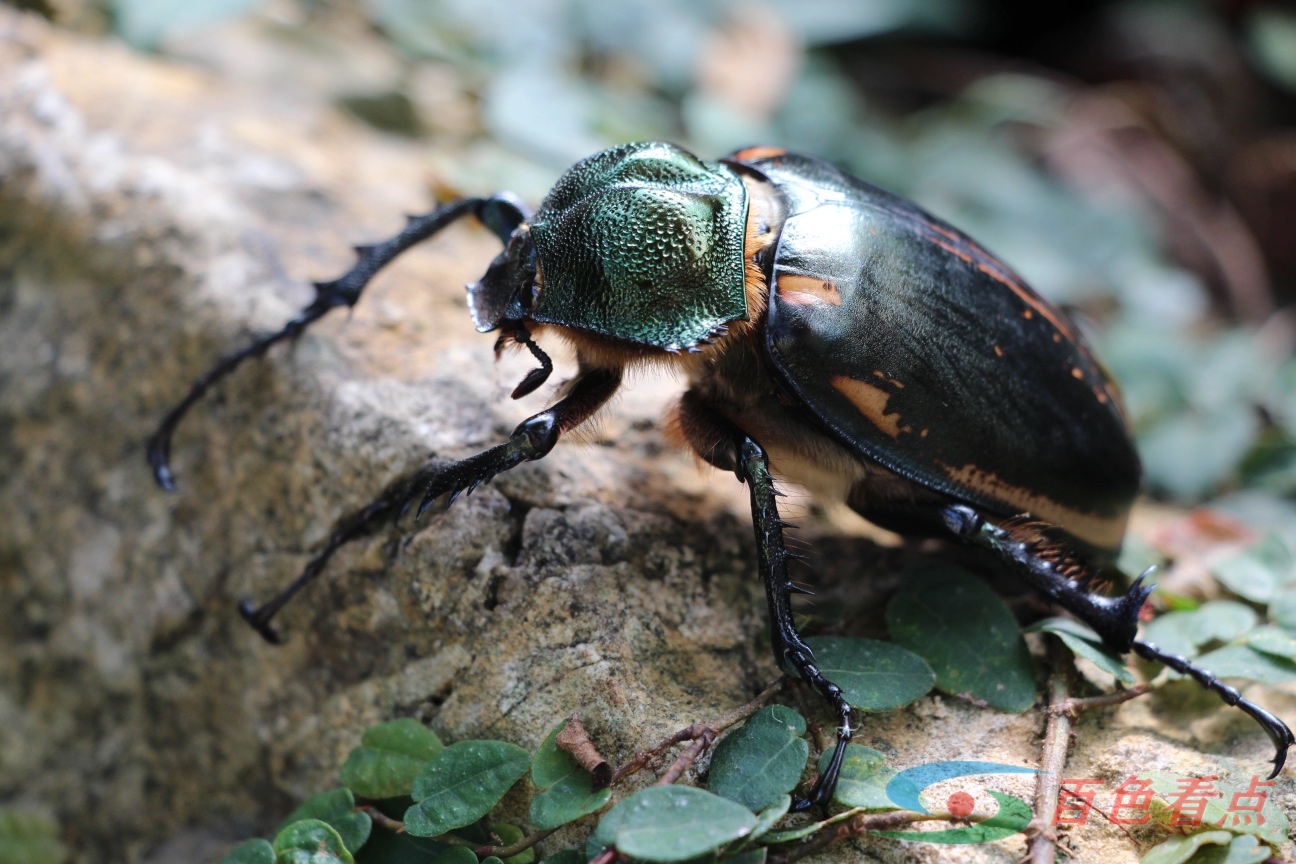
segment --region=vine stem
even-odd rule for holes
[[[1030,864],[1054,864],[1058,839],[1052,821],[1057,809],[1067,754],[1075,721],[1086,710],[1117,705],[1138,697],[1154,689],[1150,683],[1143,683],[1109,694],[1085,698],[1069,697],[1069,681],[1075,673],[1073,657],[1059,638],[1048,639],[1049,662],[1053,671],[1050,677],[1050,700],[1041,756],[1041,773],[1038,777],[1034,806],[1034,817],[1025,829],[1028,836],[1026,862]]]
[[[663,785],[674,783],[715,739],[719,733],[754,714],[783,686],[785,680],[781,677],[768,686],[750,702],[708,723],[690,725],[647,750],[637,751],[631,759],[613,773],[610,785],[614,785],[620,781],[640,771],[674,745],[687,741],[694,742],[675,761],[658,784]]]
[[[830,825],[824,830],[818,831],[808,840],[784,854],[768,857],[769,864],[791,864],[805,857],[816,854],[837,843],[875,831],[891,831],[922,821],[943,820],[944,816],[933,814],[921,814],[909,811],[877,814],[858,813],[843,821]]]
[[[558,829],[554,828],[536,832],[512,844],[505,846],[498,846],[490,845],[474,848],[475,854],[480,857],[494,856],[502,859],[506,859],[523,852],[554,833]]]

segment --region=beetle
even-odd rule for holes
[[[334,551],[373,522],[418,502],[418,516],[526,461],[539,459],[610,400],[632,363],[680,368],[690,384],[668,417],[668,435],[747,485],[776,661],[813,686],[838,714],[838,742],[829,765],[795,810],[830,801],[854,727],[852,710],[839,688],[824,676],[793,622],[790,596],[803,590],[791,581],[773,477],[787,478],[845,502],[868,520],[906,536],[953,538],[990,551],[1053,602],[1092,627],[1116,654],[1133,653],[1186,674],[1259,722],[1275,745],[1273,777],[1296,739],[1285,723],[1184,658],[1135,637],[1139,612],[1151,590],[1140,575],[1121,596],[1102,596],[1091,587],[1098,569],[1111,566],[1121,544],[1142,473],[1115,387],[1071,321],[971,238],[913,204],[813,158],[770,147],[751,147],[711,163],[667,142],[641,142],[614,147],[580,161],[562,176],[534,214],[512,193],[457,200],[414,218],[390,241],[357,248],[358,262],[339,279],[315,284],[316,298],[282,328],[221,359],[165,418],[148,444],[148,458],[160,486],[175,489],[168,455],[175,425],[208,388],[244,361],[301,332],[334,307],[354,305],[372,276],[405,250],[461,218],[476,217],[505,246],[480,281],[467,286],[470,314],[478,332],[500,331],[496,346],[522,345],[541,363],[511,393],[517,399],[544,384],[554,367],[533,336],[552,333],[574,347],[579,369],[552,406],[522,422],[506,442],[468,459],[422,468],[399,494],[378,497],[340,528],[290,587],[263,607],[243,601],[239,611],[267,640],[279,640],[270,621],[292,594],[321,571]]]

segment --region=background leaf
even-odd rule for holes
[[[800,737],[806,733],[805,719],[793,709],[773,704],[761,709],[739,728],[728,735],[717,745],[711,763],[708,786],[712,792],[755,811],[761,811],[775,804],[794,788],[805,768],[810,745]]]
[[[1083,657],[1124,683],[1132,683],[1135,679],[1123,659],[1111,652],[1102,645],[1101,637],[1089,627],[1073,620],[1059,617],[1046,619],[1027,628],[1026,632],[1049,632],[1057,636],[1076,656]]]
[[[611,789],[594,790],[592,776],[583,769],[571,755],[557,746],[556,737],[567,724],[566,719],[554,728],[539,748],[531,764],[532,781],[539,789],[530,806],[530,819],[534,828],[541,830],[555,828],[601,809],[611,800]]]
[[[276,864],[276,856],[274,848],[269,842],[261,838],[254,838],[244,841],[235,847],[221,859],[221,864]],[[0,862],[8,864],[29,863],[20,858],[12,862],[5,858],[4,853],[0,851]],[[30,859],[29,864],[39,864],[43,859]]]
[[[325,822],[313,818],[292,823],[278,833],[273,844],[277,864],[350,864],[354,864],[353,857],[336,831]]]
[[[947,562],[931,562],[912,569],[903,579],[900,589],[887,607],[887,621],[893,640],[924,658],[935,672],[938,688],[950,694],[970,696],[1000,710],[1021,712],[1033,705],[1036,693],[1029,654],[1013,616],[1001,600],[989,588],[961,568]]]
[[[60,840],[58,826],[50,817],[39,813],[14,809],[0,808],[0,864],[62,864],[69,858],[69,852]]]

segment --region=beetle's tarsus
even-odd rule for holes
[[[1131,647],[1134,653],[1146,660],[1160,663],[1181,674],[1189,676],[1201,686],[1214,692],[1227,704],[1241,710],[1254,719],[1268,735],[1275,748],[1275,757],[1270,761],[1275,766],[1268,779],[1276,777],[1284,766],[1289,748],[1296,744],[1296,736],[1285,723],[1269,712],[1244,698],[1237,689],[1220,681],[1214,674],[1193,664],[1189,659],[1163,651],[1153,643],[1134,640]]]
[[[323,571],[331,558],[339,548],[366,533],[375,524],[391,514],[394,498],[387,492],[342,521],[331,534],[328,542],[322,550],[309,560],[297,578],[274,598],[267,603],[257,606],[248,598],[239,600],[238,609],[244,620],[270,644],[281,644],[284,640],[282,632],[270,624],[272,620],[294,595]]]

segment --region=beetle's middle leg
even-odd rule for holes
[[[792,811],[801,811],[829,801],[834,793],[849,742],[853,734],[852,709],[840,688],[825,677],[817,665],[812,651],[795,627],[790,600],[792,593],[809,593],[794,583],[789,576],[787,564],[792,555],[785,547],[783,529],[787,524],[779,516],[776,491],[765,450],[758,442],[706,404],[705,400],[693,390],[683,396],[676,417],[681,432],[700,457],[719,468],[734,471],[749,489],[759,568],[764,584],[770,612],[771,637],[776,660],[783,669],[795,672],[827,700],[839,716],[838,740],[829,764],[805,798],[793,803]]]
[[[1164,652],[1155,645],[1135,638],[1139,611],[1153,587],[1143,585],[1143,576],[1137,577],[1123,596],[1111,598],[1093,593],[1084,582],[1087,568],[1049,543],[1042,531],[1020,533],[992,523],[966,505],[952,505],[943,510],[947,527],[960,538],[993,551],[1013,564],[1038,591],[1085,622],[1099,634],[1108,648],[1122,655],[1131,651],[1146,660],[1158,662],[1194,679],[1197,683],[1215,693],[1227,704],[1239,708],[1258,722],[1273,742],[1276,751],[1271,779],[1281,771],[1289,748],[1296,744],[1296,737],[1286,724],[1269,712],[1242,697],[1237,689],[1222,682],[1212,673],[1195,665],[1186,658]]]
[[[521,422],[507,442],[476,455],[456,462],[435,464],[418,471],[409,481],[395,484],[360,510],[340,523],[323,549],[310,560],[293,582],[271,601],[259,606],[246,599],[240,601],[239,610],[247,622],[267,641],[278,643],[283,638],[270,623],[280,609],[302,588],[320,574],[336,551],[347,543],[362,536],[378,522],[393,515],[402,515],[415,498],[422,498],[416,515],[420,516],[439,498],[445,498],[447,508],[462,492],[470,493],[483,483],[523,462],[541,459],[552,450],[562,433],[570,431],[588,419],[611,398],[621,383],[621,370],[602,368],[583,369],[567,387],[567,394],[555,405]]]

